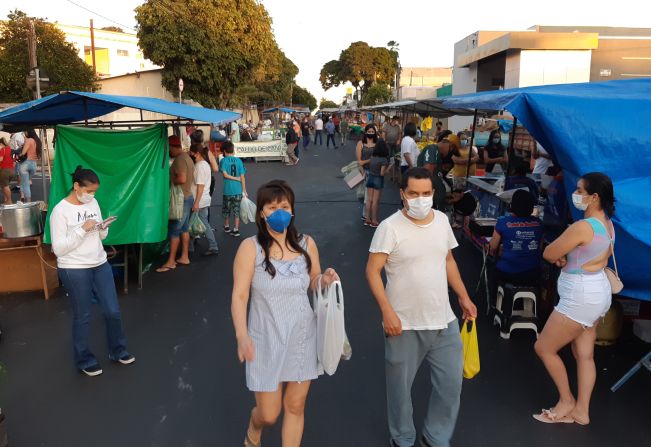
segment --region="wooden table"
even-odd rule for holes
[[[59,284],[56,266],[56,257],[48,251],[43,249],[41,235],[29,237],[12,239],[0,239],[0,284],[0,293],[43,290],[46,301],[53,294]]]

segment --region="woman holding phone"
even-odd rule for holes
[[[121,318],[113,276],[102,241],[107,237],[110,225],[115,219],[102,220],[100,207],[94,196],[100,185],[99,178],[95,172],[78,166],[72,175],[73,187],[69,194],[56,205],[50,214],[50,232],[53,251],[57,257],[58,273],[70,299],[73,315],[73,344],[75,365],[79,371],[89,376],[96,376],[102,374],[102,369],[98,361],[89,348],[88,341],[90,329],[91,305],[94,298],[99,301],[104,316],[108,341],[108,356],[110,360],[124,365],[134,363],[135,357],[126,350],[126,338],[123,331]]]

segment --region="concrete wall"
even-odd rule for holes
[[[436,97],[436,93],[437,87],[432,87],[402,86],[400,89],[400,100],[415,99],[425,99],[432,98]]]
[[[524,50],[520,52],[520,74],[518,87],[523,87],[539,85],[590,82],[591,50]]]
[[[146,59],[138,46],[138,39],[135,34],[123,33],[94,29],[94,35],[96,54],[96,68],[99,76],[115,76],[159,67]],[[91,43],[89,27],[84,27],[55,24],[65,34],[66,40],[74,45],[78,52],[80,58],[90,65],[92,64],[92,58],[90,53]]]
[[[452,92],[453,95],[457,95],[469,93],[473,93],[477,91],[477,63],[473,63],[468,68],[454,67],[453,73]],[[471,125],[472,121],[472,117],[453,116],[448,119],[448,128],[456,132],[464,129]]]
[[[592,82],[596,82],[609,80],[651,77],[651,37],[644,39],[616,39],[602,38],[600,35],[599,44],[599,48],[592,51],[592,61],[590,79]]]
[[[506,89],[515,88],[519,87],[520,79],[520,65],[521,61],[520,54],[520,50],[511,49],[507,51],[505,68],[505,79],[504,88]]]

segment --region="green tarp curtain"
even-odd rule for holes
[[[169,194],[169,156],[167,146],[167,130],[164,124],[130,130],[108,130],[58,125],[57,130],[56,149],[49,202],[50,210],[68,194],[72,187],[72,174],[78,165],[96,172],[100,180],[100,187],[96,194],[104,218],[115,215],[119,218],[113,223],[104,244],[111,245],[160,242],[167,237]],[[50,244],[49,219],[45,229],[45,242]]]

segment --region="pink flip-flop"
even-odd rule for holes
[[[542,409],[541,413],[532,415],[533,418],[540,422],[551,424],[562,423],[575,423],[574,419],[568,416],[565,416],[561,418],[557,418],[556,414],[551,411],[551,409]]]

